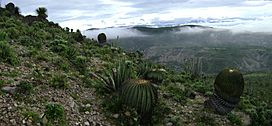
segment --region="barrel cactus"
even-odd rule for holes
[[[137,110],[141,117],[140,118],[140,122],[144,124],[149,123],[150,119],[151,120],[153,108],[155,105],[157,101],[157,91],[156,89],[151,82],[146,80],[140,79],[130,79],[124,83],[124,87],[122,89],[122,99],[123,103],[129,106],[133,107]]]
[[[107,39],[106,34],[104,33],[100,33],[98,36],[98,40],[99,44],[103,44],[106,43]]]
[[[214,87],[214,91],[213,95],[209,100],[205,102],[205,105],[214,109],[220,114],[224,114],[223,115],[228,113],[238,104],[240,100],[240,96],[242,95],[244,88],[244,81],[243,76],[238,69],[224,69],[224,70],[220,72],[217,76],[215,80]]]
[[[130,79],[124,83],[124,86],[122,90],[122,95],[124,103],[126,103],[126,104],[137,108],[142,113],[150,111],[155,104],[157,99],[157,91],[151,82],[146,80],[140,79]]]

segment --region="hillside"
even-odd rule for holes
[[[271,101],[270,97],[264,97],[258,102],[260,98],[256,97],[256,93],[250,90],[254,84],[247,88],[239,105],[233,112],[225,116],[219,115],[203,107],[204,101],[212,94],[214,77],[206,76],[195,76],[190,71],[186,72],[174,71],[162,65],[150,63],[144,59],[141,53],[137,52],[128,52],[118,47],[89,39],[82,35],[80,31],[67,28],[62,28],[56,23],[48,21],[46,13],[38,13],[38,16],[23,16],[16,12],[14,6],[10,5],[0,9],[0,89],[0,125],[7,126],[28,125],[53,125],[104,126],[139,125],[143,119],[142,115],[132,107],[121,102],[122,98],[119,91],[126,91],[132,95],[138,93],[135,91],[131,93],[132,89],[127,90],[123,87],[118,87],[119,81],[122,80],[127,84],[126,77],[132,80],[143,79],[150,79],[148,80],[139,82],[151,84],[149,82],[156,83],[154,87],[158,95],[155,102],[156,106],[150,105],[153,111],[151,118],[148,120],[154,125],[164,126],[201,125],[267,125],[271,124]],[[251,74],[246,76],[250,78],[256,77],[254,81],[261,81],[269,87],[271,80],[271,74]],[[154,76],[146,76],[146,70],[155,71]],[[267,95],[267,91],[259,95]],[[149,100],[136,100],[146,102]],[[146,108],[149,104],[143,104]],[[152,96],[146,96],[147,99]]]

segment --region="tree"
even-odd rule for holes
[[[36,13],[37,13],[39,18],[46,19],[48,17],[47,13],[47,9],[43,7],[38,7],[40,8],[36,9]]]

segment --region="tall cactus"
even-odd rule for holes
[[[239,70],[235,69],[224,69],[224,70],[220,72],[217,76],[215,80],[214,87],[214,93],[212,97],[208,100],[205,103],[206,107],[209,107],[215,110],[220,114],[224,115],[228,113],[238,104],[240,100],[240,96],[242,95],[244,88],[244,80],[242,75]]]

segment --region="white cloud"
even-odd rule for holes
[[[20,7],[23,14],[35,14],[35,9],[41,6],[48,8],[49,19],[59,23],[62,27],[70,27],[74,29],[79,29],[84,30],[93,27],[97,28],[127,25],[141,25],[145,24],[152,25],[173,24],[196,23],[211,26],[222,26],[231,28],[235,28],[239,27],[239,29],[248,28],[258,31],[257,30],[266,25],[271,24],[267,17],[272,17],[272,1],[264,0],[190,0],[118,0],[82,0],[78,1],[72,0],[30,0],[26,1],[16,0],[3,0],[4,5],[5,4],[11,1]],[[216,22],[208,22],[211,19]]]

